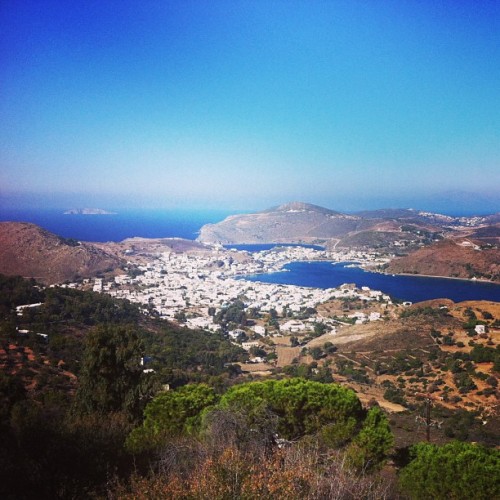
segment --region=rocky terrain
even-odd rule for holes
[[[299,202],[294,202],[276,208],[253,214],[244,214],[232,216],[217,224],[206,224],[201,230],[199,240],[205,242],[220,242],[224,244],[231,243],[308,242],[321,241],[345,234],[360,228],[363,224],[363,220],[358,217],[343,214],[317,206]]]
[[[24,277],[32,277],[46,284],[60,283],[69,280],[73,280],[79,277],[89,277],[105,271],[119,267],[122,261],[118,258],[97,248],[91,244],[69,239],[62,238],[31,223],[15,222],[0,222],[0,273],[7,275],[20,275]]]
[[[409,209],[387,209],[346,214],[303,202],[293,202],[253,214],[242,214],[231,216],[220,222],[203,226],[198,239],[203,242],[238,243],[243,244],[283,242],[281,243],[320,242],[351,247],[375,246],[386,245],[390,242],[405,240],[406,245],[424,241],[429,243],[444,236],[460,234],[487,238],[494,241],[499,235],[500,229],[496,215],[476,217],[454,217]]]

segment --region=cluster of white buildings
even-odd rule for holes
[[[323,260],[339,261],[352,260],[369,260],[375,257],[355,252],[344,253],[323,251],[302,247],[282,247],[255,253],[224,249],[219,247],[203,252],[166,252],[159,254],[148,263],[138,267],[142,274],[133,277],[129,275],[116,276],[113,282],[103,282],[100,278],[94,282],[93,289],[107,293],[118,298],[124,298],[155,310],[162,318],[172,319],[183,313],[188,327],[215,330],[219,328],[213,321],[213,313],[239,298],[248,309],[254,309],[260,313],[274,310],[280,315],[286,310],[298,312],[305,308],[312,308],[333,298],[352,297],[361,297],[368,300],[390,300],[386,295],[365,288],[360,291],[348,286],[326,289],[313,288],[256,282],[243,279],[244,276],[281,270],[283,265],[292,261]]]

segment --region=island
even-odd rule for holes
[[[70,209],[64,212],[64,214],[73,215],[116,215],[116,212],[113,212],[102,209],[96,208],[73,208],[75,209]]]

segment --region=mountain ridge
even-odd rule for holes
[[[299,243],[319,239],[327,240],[334,239],[341,240],[345,237],[351,238],[361,232],[368,231],[398,233],[404,232],[418,234],[418,232],[452,231],[462,226],[478,227],[482,224],[490,224],[496,222],[496,215],[472,217],[455,217],[412,209],[383,209],[347,214],[304,202],[295,201],[253,213],[232,215],[220,222],[206,225],[201,228],[198,240],[208,243],[239,244],[270,243]]]
[[[294,243],[309,242],[318,239],[327,239],[356,229],[361,219],[356,216],[345,214],[315,205],[303,202],[291,202],[262,211],[251,214],[241,214],[230,216],[218,223],[205,225],[201,228],[198,240],[207,243],[219,242],[224,243]]]

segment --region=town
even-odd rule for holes
[[[322,260],[331,262],[352,261],[361,266],[374,266],[384,264],[388,260],[377,255],[354,251],[344,252],[333,252],[300,246],[278,246],[268,250],[251,253],[243,250],[229,249],[216,245],[203,251],[189,252],[162,252],[151,257],[149,261],[137,265],[130,261],[127,274],[120,274],[109,279],[97,278],[93,283],[93,291],[108,293],[117,298],[124,298],[136,303],[166,319],[180,321],[189,327],[217,331],[221,326],[214,321],[215,314],[238,300],[244,304],[245,310],[257,315],[271,312],[282,319],[276,332],[292,332],[312,330],[315,323],[329,323],[331,330],[340,323],[318,313],[310,315],[305,323],[289,320],[294,315],[306,310],[314,311],[317,305],[337,298],[362,300],[390,304],[391,297],[365,287],[358,289],[353,285],[345,284],[338,288],[324,289],[265,283],[246,280],[246,276],[282,271],[287,272],[282,268],[289,262]],[[365,314],[359,312],[351,317],[358,322],[380,319],[380,313]],[[255,324],[254,331],[260,335],[269,333],[263,325]]]

